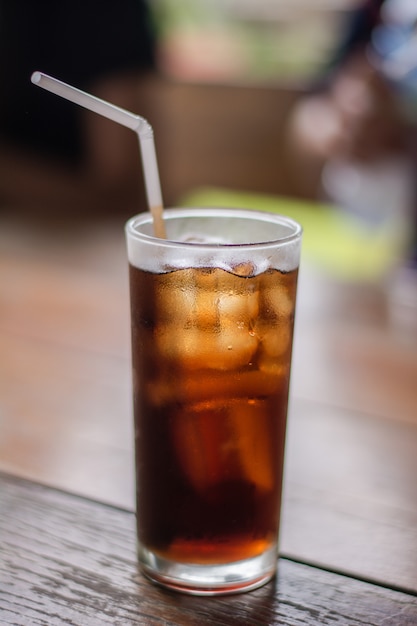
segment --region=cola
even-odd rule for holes
[[[139,545],[149,553],[173,562],[203,565],[229,563],[252,558],[277,545],[279,524],[286,421],[297,277],[297,268],[284,272],[272,268],[258,273],[249,260],[228,269],[213,266],[170,269],[157,273],[130,265],[130,278],[137,501],[137,528]]]

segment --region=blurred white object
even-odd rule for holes
[[[381,10],[383,20],[386,22],[396,24],[408,24],[417,21],[417,4],[415,0],[386,0]]]
[[[383,231],[389,233],[390,240],[395,243],[400,255],[402,250],[406,253],[415,227],[413,219],[413,205],[414,191],[413,170],[411,164],[404,159],[385,159],[370,163],[344,160],[331,160],[325,166],[322,179],[326,199],[343,211],[353,214],[361,220],[365,228],[372,229],[377,233]],[[410,340],[417,338],[417,269],[404,264],[404,258],[398,258],[397,265],[393,267],[383,281],[382,287],[385,294],[389,324],[397,330],[404,333]]]
[[[326,199],[342,209],[354,214],[360,218],[371,227],[377,227],[388,222],[396,225],[400,228],[406,228],[411,219],[414,189],[413,172],[411,164],[406,158],[392,158],[380,159],[367,163],[345,159],[332,159],[325,164],[322,176],[322,184]]]

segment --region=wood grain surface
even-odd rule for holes
[[[134,517],[132,513],[14,478],[3,474],[0,478],[0,531],[1,549],[0,572],[0,623],[24,626],[128,624],[162,625],[271,626],[281,624],[292,626],[325,625],[410,626],[417,623],[417,598],[409,595],[280,558],[277,579],[254,592],[222,598],[201,598],[185,596],[160,589],[145,580],[136,568]]]

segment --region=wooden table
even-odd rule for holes
[[[0,523],[3,557],[0,564],[0,616],[2,624],[26,625],[67,624],[85,625],[120,624],[220,626],[233,625],[285,624],[290,625],[337,624],[362,625],[409,625],[417,623],[417,597],[283,558],[279,560],[278,578],[255,592],[223,598],[203,598],[189,597],[160,589],[145,581],[138,571],[135,559],[135,534],[133,513],[14,478],[0,475]]]
[[[300,280],[288,431],[279,574],[277,580],[254,592],[225,599],[197,599],[162,591],[146,582],[136,571],[133,520],[134,497],[129,344],[129,318],[127,276],[122,220],[109,220],[96,229],[90,222],[41,224],[4,215],[0,219],[0,471],[0,624],[385,624],[417,624],[417,337],[413,332],[389,323],[383,291],[376,285],[342,285],[323,276],[304,259]]]

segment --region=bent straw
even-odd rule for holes
[[[101,115],[133,130],[137,133],[140,147],[148,205],[153,217],[155,237],[166,238],[163,216],[163,210],[161,190],[152,128],[146,119],[80,90],[46,74],[36,71],[31,76],[32,83],[85,108]]]

